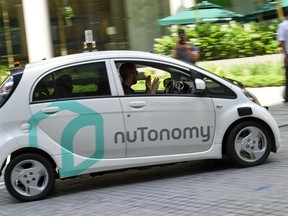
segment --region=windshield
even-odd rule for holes
[[[239,81],[223,76],[219,76],[219,75],[215,73],[203,68],[196,65],[194,65],[194,66],[206,71],[207,72],[217,76],[223,79],[224,79],[229,82],[232,83],[232,84],[237,86],[241,88],[244,88],[244,84]]]

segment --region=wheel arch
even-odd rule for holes
[[[260,119],[252,117],[245,117],[247,118],[242,118],[237,120],[230,125],[227,129],[223,137],[222,144],[222,154],[225,155],[226,153],[227,138],[232,129],[238,124],[241,123],[248,121],[252,121],[257,122],[263,125],[267,129],[271,136],[272,140],[271,151],[276,153],[277,149],[275,141],[275,137],[272,130],[268,124],[264,121]]]
[[[12,154],[11,152],[10,161],[14,159],[16,157],[23,154],[32,153],[43,156],[45,158],[49,161],[55,170],[55,172],[58,179],[59,177],[58,171],[57,173],[56,170],[57,166],[56,164],[52,157],[46,152],[40,149],[31,147],[27,147],[16,150]],[[3,169],[5,166],[5,162],[3,165]],[[7,158],[5,161],[6,162]]]

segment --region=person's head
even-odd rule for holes
[[[137,82],[138,70],[137,72],[136,65],[134,63],[130,62],[122,63],[119,69],[119,72],[122,78],[124,83],[131,85],[136,84]]]
[[[71,76],[67,74],[63,75],[62,75],[56,79],[56,87],[58,88],[58,92],[60,88],[61,90],[59,91],[64,91],[65,93],[65,94],[69,95],[71,94],[73,89],[72,80]]]
[[[185,42],[187,39],[184,29],[179,29],[178,31],[178,35],[180,42],[185,43]]]

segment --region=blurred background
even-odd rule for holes
[[[97,50],[122,50],[126,49],[130,50],[153,51],[154,39],[162,36],[168,34],[167,26],[162,26],[157,23],[157,20],[173,15],[177,14],[194,6],[203,1],[189,0],[80,0],[0,0],[0,64],[7,64],[12,65],[16,61],[20,61],[24,63],[62,55],[82,52],[85,40],[84,31],[89,29],[93,31],[93,38],[96,42],[97,46]],[[224,8],[241,14],[245,14],[256,9],[265,4],[268,0],[209,0],[209,2],[219,5]]]

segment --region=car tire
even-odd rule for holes
[[[263,163],[268,157],[270,153],[272,144],[272,140],[271,135],[265,126],[257,122],[248,121],[240,123],[233,128],[230,132],[227,138],[226,143],[226,150],[228,158],[233,161],[237,165],[243,167],[247,167],[259,165]]]
[[[55,181],[56,171],[48,160],[44,157],[40,155],[32,154],[23,154],[12,159],[6,168],[4,176],[5,184],[8,191],[12,196],[19,200],[24,202],[31,201],[39,200],[44,198],[53,190]]]

